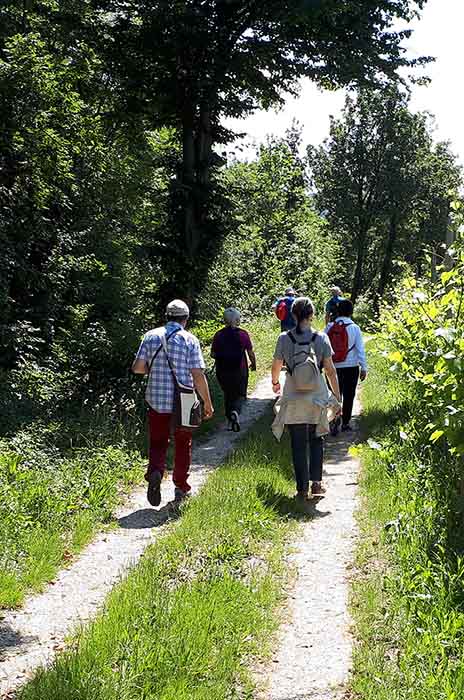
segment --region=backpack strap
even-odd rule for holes
[[[297,341],[292,331],[288,331],[287,334],[287,335],[290,339],[294,345],[298,342]]]
[[[162,349],[164,349],[167,355],[166,349],[164,346],[174,334],[178,332],[181,329],[175,329],[168,337],[164,331],[161,337],[161,342],[154,354],[149,365],[148,376],[150,375],[154,360]],[[169,356],[168,359],[168,363],[170,366]]]

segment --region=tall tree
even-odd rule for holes
[[[424,256],[424,248],[431,238],[445,240],[447,221],[443,217],[460,181],[460,173],[452,156],[444,145],[434,147],[426,115],[409,111],[407,94],[392,85],[382,90],[362,89],[355,98],[348,97],[341,119],[332,120],[330,136],[321,147],[308,149],[318,205],[341,238],[349,271],[352,299],[356,299],[360,292],[367,288],[379,298],[384,292],[391,278],[394,252],[401,247],[402,255],[416,265]]]
[[[186,291],[192,292],[193,270],[197,279],[201,276],[201,256],[206,267],[223,231],[214,219],[215,167],[218,163],[212,147],[231,138],[221,125],[223,116],[244,116],[260,106],[266,107],[283,101],[283,92],[296,93],[299,79],[306,75],[321,85],[336,87],[393,75],[399,67],[413,64],[404,57],[401,40],[410,33],[394,31],[391,26],[396,19],[408,20],[425,4],[425,0],[284,0],[157,0],[95,0],[97,7],[108,15],[108,28],[104,35],[104,46],[112,75],[118,76],[120,94],[126,106],[126,112],[145,113],[152,127],[167,123],[178,128],[181,134],[182,158],[173,187],[174,228],[180,236],[178,249],[189,274],[183,276],[189,280]]]

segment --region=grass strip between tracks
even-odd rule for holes
[[[40,672],[19,694],[20,700],[156,700],[224,700],[228,698],[251,698],[252,684],[247,668],[250,658],[265,655],[276,621],[275,611],[286,575],[283,553],[293,520],[310,516],[297,511],[292,498],[294,486],[287,439],[278,445],[270,435],[268,415],[258,423],[233,456],[212,474],[198,496],[183,506],[180,520],[147,551],[142,561],[110,595],[103,613],[75,639],[68,651],[58,656],[50,669]]]

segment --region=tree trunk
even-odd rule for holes
[[[192,259],[196,245],[197,234],[195,216],[195,149],[194,116],[193,107],[190,106],[185,109],[183,117],[182,148],[182,163],[181,182],[183,205],[183,233],[185,249],[188,258]]]
[[[377,293],[377,297],[379,304],[391,276],[393,253],[397,238],[397,217],[395,212],[390,217],[389,228],[384,257],[381,270]]]
[[[353,279],[351,293],[351,302],[354,304],[362,289],[363,265],[364,261],[365,241],[366,243],[367,232],[362,231],[358,237],[357,246],[357,253],[356,264]]]

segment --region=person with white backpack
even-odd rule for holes
[[[301,502],[308,500],[311,481],[311,496],[322,496],[325,491],[322,481],[323,457],[323,436],[329,432],[329,423],[340,410],[340,394],[337,375],[332,359],[332,348],[328,337],[325,333],[314,330],[311,325],[315,310],[312,301],[306,297],[297,297],[292,306],[292,312],[296,325],[295,329],[281,334],[278,339],[272,366],[272,385],[274,393],[281,395],[275,407],[276,415],[272,428],[274,435],[280,440],[286,425],[290,433],[292,454],[297,490],[296,498]],[[281,389],[280,374],[285,362],[287,374],[283,392]],[[328,387],[323,375],[324,370],[332,391]]]

